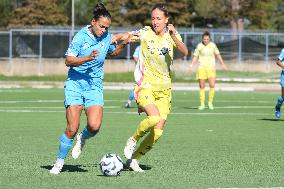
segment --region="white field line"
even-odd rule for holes
[[[62,106],[58,107],[60,106],[52,107],[46,107],[42,106],[34,107],[35,106],[31,107],[22,107],[24,106],[16,107],[17,106],[13,107],[1,107],[0,105],[0,109],[6,109],[4,108],[11,109],[16,108],[16,109],[20,108],[18,109],[64,109],[64,108],[63,104]],[[107,109],[114,109],[123,108],[120,106],[105,106],[102,108]]]
[[[269,188],[265,187],[266,188],[259,187],[261,188],[207,188],[210,189],[284,189],[284,187],[273,187]]]
[[[64,100],[63,99],[61,100],[0,100],[0,103],[4,104],[13,103],[63,103]],[[223,102],[221,103],[226,102],[233,103],[231,102],[238,103],[274,103],[274,101],[256,100],[221,100],[217,100],[217,102]],[[183,100],[173,99],[173,102],[198,102],[198,100]],[[107,102],[126,102],[127,100],[127,96],[125,100],[111,100],[109,99],[103,101]],[[276,99],[278,98],[275,98],[275,102],[276,104]]]
[[[232,113],[226,112],[222,113],[206,112],[190,112],[172,112],[171,115],[204,115],[218,115],[223,116],[223,115],[244,116],[254,116],[258,115],[267,116],[271,116],[271,114],[269,113],[249,113],[245,112],[241,113]],[[62,110],[27,110],[5,109],[0,109],[0,112],[17,113],[59,113],[59,112],[63,113],[66,111]],[[139,114],[136,112],[108,112],[104,111],[104,114]]]
[[[274,109],[274,106],[218,106],[214,106],[215,109]],[[63,105],[61,106],[48,107],[42,106],[12,106],[10,107],[0,106],[1,109],[12,108],[12,109],[14,108],[19,109],[17,108],[24,109],[64,109],[64,107]],[[104,109],[120,109],[123,107],[121,106],[103,106]],[[172,109],[175,110],[180,108],[177,106],[173,106]],[[192,108],[196,108],[197,110],[197,107],[189,107]]]

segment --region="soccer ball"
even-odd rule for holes
[[[123,162],[121,158],[118,155],[109,153],[109,154],[104,155],[100,162],[100,167],[102,174],[104,174],[106,176],[118,176],[123,169]]]

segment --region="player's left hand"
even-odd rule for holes
[[[167,28],[169,32],[171,36],[172,35],[176,33],[176,30],[174,26],[172,25],[174,24],[169,24],[168,23]]]
[[[227,65],[226,64],[222,64],[223,69],[227,71],[228,69]]]

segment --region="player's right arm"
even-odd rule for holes
[[[193,67],[194,63],[195,65],[198,60],[198,57],[197,56],[193,56],[193,58],[191,62],[190,67]]]
[[[197,63],[199,55],[199,46],[201,45],[198,44],[194,52],[192,60],[190,66],[191,67],[195,64]]]
[[[93,50],[95,51],[92,51],[90,55],[82,57],[68,56],[67,54],[65,61],[66,66],[78,66],[84,63],[95,59],[95,58],[98,54],[99,53],[98,50]]]
[[[79,31],[74,37],[68,48],[66,54],[65,52],[66,57],[65,62],[66,66],[78,66],[88,61],[90,61],[94,59],[98,54],[98,50],[95,50],[90,53],[90,55],[86,56],[79,57],[79,53],[82,47],[84,42],[83,36]]]

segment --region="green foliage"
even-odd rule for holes
[[[9,20],[12,16],[13,18],[13,13],[15,2],[15,0],[1,0],[0,3],[0,28],[4,28],[9,24]]]
[[[75,25],[79,26],[83,26],[89,24],[90,24],[91,21],[93,17],[93,10],[95,6],[98,2],[98,0],[74,0],[75,2]]]
[[[126,19],[126,13],[127,11],[125,6],[126,2],[126,0],[116,0],[115,4],[114,2],[113,4],[113,0],[105,0],[104,3],[105,6],[110,13],[112,17],[112,26],[130,26],[130,23],[128,19]]]
[[[45,25],[67,25],[68,21],[68,17],[61,12],[57,5],[57,0],[39,0],[35,1],[31,0],[26,0],[28,1],[24,1],[23,6],[19,7],[14,10],[14,17],[9,21],[9,25],[12,27],[17,26],[26,26]]]
[[[283,0],[178,0],[141,0],[137,1],[129,0],[74,0],[75,4],[75,26],[82,26],[90,23],[94,6],[100,1],[104,3],[106,7],[112,15],[112,26],[129,27],[140,27],[151,24],[150,16],[152,7],[158,3],[166,4],[170,15],[170,22],[179,27],[188,27],[193,24],[198,27],[214,27],[212,28],[223,27],[228,28],[233,27],[232,23],[237,24],[241,24],[245,20],[247,29],[262,29],[276,31],[284,31],[284,4]],[[72,0],[8,0],[0,0],[0,28],[4,28],[8,26],[16,27],[39,25],[71,25],[71,4]]]
[[[255,9],[249,13],[249,15],[251,23],[250,27],[253,29],[261,29],[272,30],[276,31],[282,29],[284,29],[283,27],[284,21],[284,4],[283,0],[273,0],[275,1],[267,0],[261,0],[263,1],[258,1],[255,6]]]
[[[132,26],[141,26],[150,25],[151,23],[151,19],[150,19],[152,7],[156,4],[165,4],[168,10],[170,19],[169,22],[174,24],[178,26],[188,26],[189,22],[188,4],[187,0],[182,0],[178,1],[172,0],[152,0],[136,1],[128,0],[125,5],[127,11],[126,16],[126,18]]]

